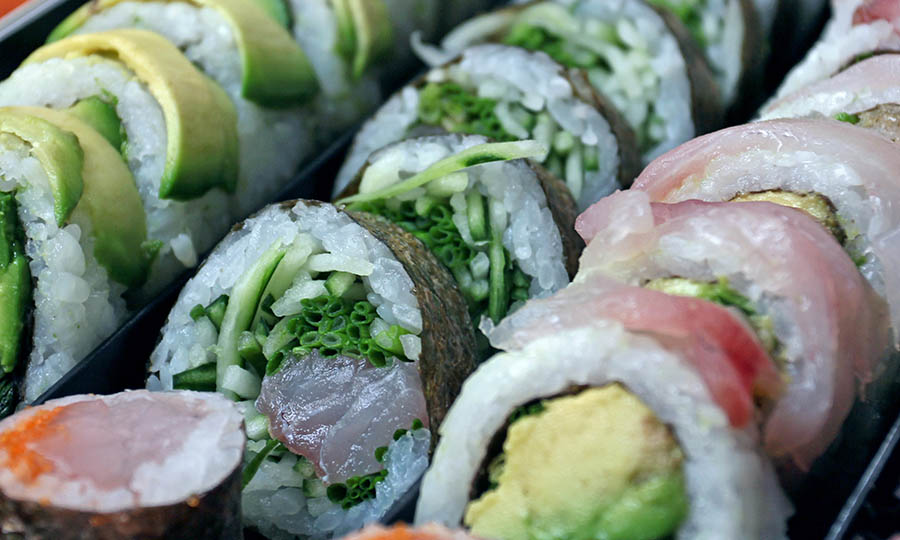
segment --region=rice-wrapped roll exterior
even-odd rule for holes
[[[117,151],[97,132],[73,115],[45,108],[0,108],[0,300],[0,389],[0,416],[9,414],[16,403],[14,375],[25,372],[21,396],[30,403],[122,324],[128,312],[122,295],[130,288],[139,287],[146,278],[152,256],[146,249],[147,235],[143,209],[134,181]]]
[[[463,531],[451,530],[436,524],[429,524],[415,528],[410,528],[401,523],[389,528],[377,525],[371,525],[356,533],[346,536],[343,540],[460,540],[475,540]]]
[[[240,515],[241,461],[245,440],[241,425],[243,417],[234,405],[221,396],[207,393],[130,391],[109,396],[83,395],[58,399],[22,411],[0,423],[0,531],[13,537],[71,539],[152,538],[183,539],[242,539]]]
[[[420,80],[406,87],[389,100],[356,136],[350,152],[335,181],[334,194],[338,195],[346,188],[372,152],[407,137],[443,131],[486,136],[499,141],[511,141],[534,138],[546,145],[549,150],[542,161],[554,173],[565,180],[580,209],[584,208],[620,186],[627,186],[639,170],[633,136],[613,112],[603,107],[598,97],[576,72],[568,71],[544,55],[496,45],[482,45],[467,49],[461,58],[442,67],[433,69]]]
[[[576,228],[588,243],[576,281],[598,274],[632,285],[648,287],[670,293],[705,298],[738,308],[750,321],[785,375],[786,390],[766,417],[764,442],[769,453],[804,470],[830,445],[854,401],[855,381],[865,384],[890,343],[886,308],[830,233],[800,211],[765,202],[721,203],[690,201],[674,204],[651,204],[646,193],[631,190],[606,198],[580,217]]]
[[[585,70],[590,83],[602,95],[608,98],[636,133],[644,163],[698,134],[721,127],[721,98],[710,68],[687,31],[677,18],[658,11],[640,0],[558,0],[537,2],[505,8],[473,19],[454,30],[441,42],[442,52],[424,50],[422,54],[433,63],[458,54],[473,44],[488,41],[496,41],[526,49],[543,51],[567,67]],[[509,63],[493,69],[509,69]]]
[[[440,422],[466,375],[475,367],[475,335],[462,296],[438,261],[407,233],[371,215],[346,213],[324,203],[299,201],[270,206],[229,233],[181,293],[151,359],[151,387],[217,390],[242,401],[250,440],[243,501],[245,522],[267,535],[329,536],[349,532],[381,517],[427,467],[431,430]]]
[[[629,333],[618,322],[581,320],[577,326],[540,334],[520,348],[494,356],[468,379],[440,429],[441,436],[431,466],[423,480],[416,513],[416,523],[466,524],[474,535],[492,538],[565,537],[608,538],[783,538],[788,506],[779,490],[770,465],[757,451],[754,428],[734,429],[684,355],[662,344],[652,332]]]
[[[355,194],[338,202],[350,204],[350,208],[382,215],[420,239],[452,273],[468,303],[472,319],[477,325],[486,316],[496,323],[514,306],[529,298],[546,296],[565,286],[575,271],[582,244],[573,229],[576,212],[574,202],[560,181],[532,162],[522,159],[545,151],[533,141],[490,143],[482,136],[445,135],[410,139],[387,147],[373,154],[346,194]]]
[[[0,105],[37,105],[70,110],[99,129],[113,145],[120,148],[137,184],[147,217],[148,237],[160,248],[143,295],[149,298],[186,267],[196,266],[198,253],[209,249],[231,223],[228,191],[233,191],[237,180],[238,158],[237,128],[234,107],[222,89],[201,73],[170,43],[159,35],[141,30],[124,29],[67,38],[38,49],[6,80],[0,83]]]
[[[233,102],[236,110],[240,153],[235,215],[243,217],[270,201],[298,169],[302,159],[313,151],[313,109],[297,107],[309,100],[318,90],[316,76],[307,58],[286,28],[251,0],[142,1],[128,0],[106,0],[85,4],[58,26],[49,39],[53,42],[70,35],[120,28],[143,28],[163,35],[180,49],[186,57],[222,86]]]
[[[823,224],[845,248],[868,281],[889,302],[896,343],[900,343],[900,277],[894,269],[900,265],[900,247],[895,239],[900,225],[900,185],[896,171],[900,170],[900,159],[892,142],[875,133],[839,121],[790,119],[760,122],[726,129],[691,141],[649,165],[635,182],[634,189],[646,191],[653,202],[675,202],[692,199],[711,201],[746,200],[766,200],[804,210]]]
[[[896,142],[900,141],[900,117],[896,114],[900,107],[900,54],[881,54],[857,63],[831,78],[812,84],[770,104],[760,112],[760,119],[768,119],[792,117],[809,117],[814,118],[824,116],[874,130]]]

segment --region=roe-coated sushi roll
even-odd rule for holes
[[[566,70],[545,55],[497,45],[481,45],[466,50],[462,57],[442,67],[436,68],[392,97],[358,133],[349,154],[336,179],[334,190],[335,196],[345,189],[373,151],[411,136],[448,132],[487,136],[497,141],[536,139],[549,149],[541,159],[545,166],[566,182],[580,208],[584,208],[619,187],[629,185],[637,171],[638,162],[632,135],[613,110],[603,107],[597,95],[578,73]]]
[[[674,294],[707,299],[736,309],[744,315],[778,366],[787,387],[766,413],[763,442],[769,454],[804,471],[832,442],[852,406],[857,388],[871,381],[876,366],[889,347],[889,326],[886,306],[860,274],[854,263],[826,228],[801,211],[766,202],[718,203],[687,201],[675,204],[651,204],[646,193],[632,190],[608,197],[579,217],[577,228],[588,243],[575,282],[599,275],[626,283]]]
[[[439,51],[423,47],[421,53],[431,65],[451,59],[472,45],[490,41],[546,53],[564,66],[584,70],[591,85],[614,105],[635,132],[640,153],[646,162],[694,136],[721,127],[721,98],[710,67],[684,27],[675,17],[663,14],[641,0],[559,0],[534,2],[504,8],[472,19],[454,30],[444,38]],[[493,69],[510,69],[510,63]]]
[[[219,245],[181,293],[151,359],[150,388],[215,390],[241,402],[249,439],[243,500],[245,523],[267,535],[330,536],[344,534],[382,517],[394,502],[409,489],[428,464],[431,442],[430,431],[440,424],[462,381],[475,367],[475,337],[463,297],[439,262],[408,233],[372,215],[343,212],[325,203],[299,201],[271,205],[233,230]]]
[[[401,523],[389,528],[377,525],[371,525],[356,533],[346,536],[343,540],[476,540],[462,531],[449,529],[435,524],[430,524],[419,527],[412,528]]]
[[[416,513],[416,523],[437,522],[449,526],[466,525],[475,536],[508,540],[541,537],[632,538],[656,539],[669,538],[784,538],[789,507],[779,489],[771,465],[757,450],[755,428],[733,426],[691,363],[690,352],[650,329],[632,333],[613,320],[585,319],[553,326],[558,316],[566,317],[564,312],[542,309],[550,324],[530,331],[523,342],[506,343],[512,350],[494,356],[468,379],[441,428],[433,463],[423,480]]]
[[[229,209],[229,193],[236,188],[238,168],[238,142],[235,110],[225,92],[195,68],[177,48],[159,35],[141,30],[124,29],[76,36],[47,45],[35,51],[17,71],[0,84],[0,105],[37,105],[69,110],[93,125],[120,150],[137,184],[147,217],[148,237],[159,249],[149,281],[145,288],[148,297],[156,293],[183,269],[197,264],[198,254],[210,248],[232,222]]]
[[[649,165],[635,182],[634,189],[646,191],[653,202],[675,202],[693,199],[709,201],[767,201],[803,210],[822,224],[844,248],[876,291],[888,300],[896,341],[900,342],[900,275],[896,270],[900,264],[900,244],[895,241],[900,225],[900,183],[896,171],[900,170],[900,158],[893,143],[876,133],[844,122],[809,119],[789,119],[760,122],[730,128],[693,140]]]
[[[472,321],[479,325],[484,317],[496,323],[527,298],[546,296],[565,286],[574,273],[583,244],[574,232],[575,204],[564,184],[535,163],[524,158],[539,156],[546,149],[533,141],[490,143],[482,136],[445,135],[409,139],[375,152],[346,192],[353,195],[340,201],[351,208],[384,216],[422,241],[451,272],[467,300]]]
[[[241,466],[245,437],[241,426],[242,416],[233,403],[216,394],[189,392],[152,393],[145,391],[132,391],[108,396],[82,395],[53,400],[39,406],[28,408],[0,423],[0,532],[13,537],[84,540],[122,538],[158,538],[192,540],[236,540],[242,538],[240,515]]]
[[[0,108],[0,339],[0,417],[11,413],[19,398],[31,403],[122,324],[128,312],[123,294],[145,282],[153,254],[147,245],[147,230],[141,201],[132,176],[115,148],[94,129],[74,115],[48,109],[25,107]],[[18,376],[24,373],[21,392],[17,392]]]

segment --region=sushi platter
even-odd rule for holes
[[[32,0],[0,17],[0,535],[18,538],[135,538],[560,539],[769,538],[889,539],[900,529],[900,148],[900,0],[95,0]]]

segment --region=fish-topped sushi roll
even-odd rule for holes
[[[447,132],[486,136],[498,141],[536,139],[548,148],[541,160],[547,168],[566,181],[580,208],[584,208],[619,187],[629,185],[638,170],[638,161],[632,134],[615,113],[603,107],[597,95],[577,72],[568,71],[545,55],[497,45],[482,45],[467,49],[461,58],[442,67],[434,68],[421,79],[403,89],[387,102],[357,135],[349,154],[336,179],[334,190],[335,196],[346,188],[372,152],[389,144],[413,136]]]
[[[428,464],[432,430],[438,426],[465,377],[475,366],[475,336],[462,296],[438,261],[409,234],[371,215],[346,213],[324,203],[298,201],[269,206],[239,226],[222,241],[180,295],[151,359],[151,388],[215,390],[241,402],[249,439],[243,501],[245,522],[267,535],[329,536],[349,532],[380,518],[415,481]]]
[[[238,119],[239,155],[238,196],[234,199],[236,214],[243,217],[271,200],[296,171],[302,159],[314,150],[313,132],[314,108],[299,108],[318,92],[317,78],[308,59],[285,26],[251,0],[232,0],[151,2],[124,0],[106,0],[86,4],[73,13],[50,34],[49,41],[58,41],[66,36],[121,28],[141,28],[161,34],[178,47],[186,57],[222,86],[234,103]]]
[[[663,14],[641,0],[559,0],[534,2],[508,7],[471,19],[443,38],[439,52],[423,46],[421,55],[431,64],[448,60],[476,43],[497,42],[545,53],[566,67],[584,70],[591,85],[611,102],[626,120],[636,134],[641,155],[646,162],[694,136],[721,127],[721,99],[712,71],[686,29],[676,17]],[[502,69],[509,69],[511,64],[503,64]]]
[[[152,393],[145,391],[133,391],[107,396],[83,395],[54,400],[36,407],[30,407],[0,422],[0,532],[13,537],[71,539],[149,538],[229,540],[243,538],[240,517],[241,464],[245,438],[241,427],[242,416],[233,403],[215,394],[188,392]]]
[[[123,322],[128,312],[123,295],[145,282],[153,254],[147,245],[147,232],[142,205],[133,178],[118,153],[101,135],[74,115],[45,108],[0,108],[0,338],[0,417],[10,414],[20,398],[30,403],[105,339]],[[17,378],[24,373],[21,392]]]
[[[526,330],[523,341],[506,341],[511,350],[494,356],[468,379],[441,428],[433,463],[423,479],[415,523],[437,522],[448,526],[465,525],[475,536],[502,539],[550,537],[561,538],[785,538],[785,518],[791,511],[776,483],[771,465],[757,450],[755,429],[750,424],[734,425],[714,398],[691,363],[691,347],[681,348],[691,335],[675,340],[649,329],[631,333],[614,320],[582,318],[574,323],[562,304],[563,311],[534,302],[549,324]],[[531,302],[512,318],[532,308]]]
[[[378,214],[395,223],[422,241],[452,273],[467,300],[473,323],[478,324],[484,319],[497,323],[512,309],[528,298],[546,296],[565,286],[575,271],[582,244],[573,229],[576,212],[574,202],[562,182],[525,158],[539,156],[546,149],[533,141],[490,143],[482,136],[445,135],[410,139],[387,147],[375,153],[347,191],[351,196],[340,200],[351,208]]]
[[[151,297],[186,267],[196,266],[199,253],[209,249],[230,224],[229,195],[236,188],[238,167],[238,143],[235,110],[225,92],[214,82],[203,75],[168,41],[156,34],[141,30],[124,29],[107,32],[74,36],[45,46],[35,51],[17,71],[0,84],[0,105],[37,105],[70,110],[93,125],[120,150],[137,184],[146,213],[149,238],[159,250],[144,295]]]
[[[832,120],[790,119],[760,122],[730,128],[693,140],[649,165],[634,184],[634,189],[645,191],[653,202],[674,202],[696,199],[707,201],[767,201],[803,210],[822,224],[844,248],[876,291],[889,301],[896,342],[900,342],[900,275],[896,272],[900,259],[900,245],[895,241],[900,225],[900,184],[896,172],[900,167],[900,158],[893,143],[871,130]]]
[[[890,336],[886,306],[861,276],[856,266],[829,232],[804,212],[767,202],[721,203],[690,201],[674,204],[651,204],[646,193],[631,190],[606,198],[580,217],[576,228],[588,243],[576,281],[600,275],[631,285],[710,300],[734,308],[744,315],[779,366],[787,388],[766,415],[764,441],[768,453],[784,462],[790,461],[803,471],[830,445],[853,403],[856,387],[872,380],[874,369],[887,350]]]

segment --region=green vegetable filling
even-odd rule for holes
[[[850,114],[845,112],[841,112],[836,114],[834,118],[839,121],[849,123],[855,125],[860,122],[860,116],[857,114]]]
[[[26,311],[32,300],[31,277],[27,258],[25,254],[25,235],[23,227],[18,217],[15,193],[0,193],[0,298],[4,299],[0,311],[0,367],[5,378],[13,372],[20,356],[25,332]],[[0,399],[0,409],[4,405]]]
[[[692,36],[701,48],[706,48],[709,44],[709,40],[703,27],[702,12],[706,8],[705,1],[701,0],[650,0],[650,3],[668,10],[678,17],[690,32]]]
[[[420,92],[419,115],[420,122],[431,125],[438,125],[450,132],[482,135],[499,142],[508,142],[520,140],[505,130],[495,112],[497,100],[475,96],[455,82],[445,82],[443,83],[428,83]],[[533,116],[529,115],[533,124]]]

